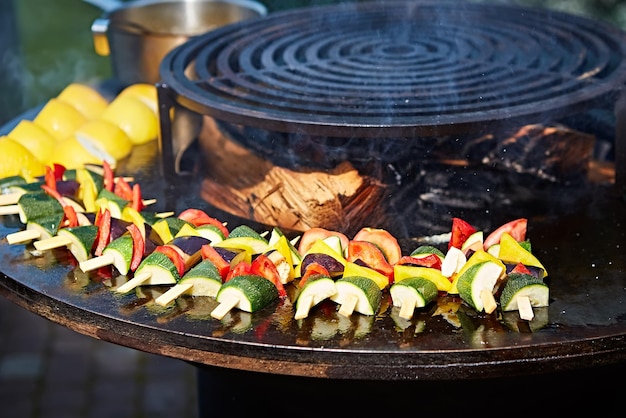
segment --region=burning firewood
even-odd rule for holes
[[[463,151],[470,161],[476,161],[485,165],[520,174],[529,174],[541,179],[557,182],[586,177],[592,159],[595,140],[594,136],[570,129],[562,125],[548,126],[537,124],[523,126],[513,131],[499,136],[491,134],[468,142]]]
[[[354,232],[350,230],[353,225],[376,224],[387,215],[381,202],[384,196],[384,187],[375,179],[362,174],[348,161],[341,163],[334,168],[321,170],[310,168],[291,169],[274,164],[224,136],[212,120],[205,118],[203,130],[199,137],[203,148],[207,173],[202,185],[201,196],[215,207],[238,216],[266,224],[276,225],[282,228],[302,231],[315,227]]]

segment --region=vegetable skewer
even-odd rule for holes
[[[500,302],[503,312],[518,310],[520,318],[528,321],[532,320],[534,316],[533,307],[543,307],[548,306],[549,300],[549,288],[542,280],[532,275],[525,273],[510,273],[500,296]]]
[[[86,226],[70,227],[61,229],[56,236],[46,239],[34,242],[35,248],[39,251],[45,251],[64,246],[68,248],[77,261],[81,262],[88,259],[91,255],[91,250],[96,240],[98,232],[98,227],[94,225],[84,225]]]
[[[135,276],[116,290],[125,292],[143,284],[174,284],[157,302],[164,306],[183,294],[216,297],[227,282],[242,276],[258,276],[274,284],[279,296],[285,296],[283,286],[294,280],[300,288],[296,300],[295,319],[306,318],[313,306],[328,298],[338,303],[340,315],[347,316],[355,312],[371,316],[380,306],[379,295],[388,288],[395,306],[399,308],[400,317],[410,319],[416,309],[427,305],[440,293],[459,294],[463,301],[479,312],[492,313],[499,305],[503,311],[518,310],[522,319],[533,320],[533,307],[547,306],[549,292],[542,278],[548,275],[544,267],[530,252],[525,242],[526,219],[516,220],[499,228],[483,240],[483,234],[459,218],[454,218],[446,256],[416,253],[403,257],[396,240],[385,230],[364,227],[351,241],[341,234],[319,229],[299,237],[305,253],[295,250],[295,241],[290,242],[280,233],[273,231],[270,241],[243,224],[229,234],[224,225],[195,209],[186,210],[178,219],[162,219],[158,227],[169,233],[167,243],[153,244],[160,254],[152,267],[143,264],[153,255],[147,248],[146,232],[133,228],[135,235],[143,237],[143,245],[129,233],[116,239],[99,224],[91,222],[85,209],[59,191],[61,187],[75,185],[85,172],[52,182],[49,174],[43,182],[16,181],[15,185],[1,182],[3,197],[17,198],[7,190],[22,187],[16,202],[0,206],[0,214],[18,214],[26,226],[26,230],[6,236],[9,243],[32,241],[38,251],[67,246],[85,271],[112,264],[123,275],[133,271]],[[100,191],[93,199],[94,206],[115,213],[115,219],[143,207],[148,201],[137,198],[139,189],[130,186],[124,177],[114,182],[110,168],[105,168]],[[222,253],[231,252],[235,258],[213,265],[213,260],[204,260],[199,248],[205,244]],[[191,234],[191,219],[194,239],[203,239],[194,252],[188,252],[175,242],[181,231]],[[213,317],[222,317],[233,308],[253,309],[252,305],[221,296],[223,302]],[[533,268],[533,273],[520,278],[503,267],[516,262]],[[331,273],[312,277],[307,268],[323,261]],[[93,236],[94,227],[97,232],[95,242],[77,235]],[[201,272],[200,263],[204,269],[211,265],[211,272]],[[27,191],[29,187],[38,187],[38,191]],[[497,301],[498,289],[503,289]]]
[[[127,293],[136,287],[141,285],[170,284],[174,285],[180,281],[182,275],[201,260],[201,250],[203,245],[209,244],[209,240],[203,237],[195,236],[182,236],[173,239],[171,242],[157,247],[152,253],[145,258],[137,268],[133,278],[116,289],[117,293]],[[170,261],[166,261],[163,256]]]
[[[242,275],[233,277],[222,285],[216,296],[219,305],[211,312],[211,316],[217,319],[221,319],[234,308],[242,310],[246,312],[255,312],[265,307],[275,300],[279,298],[279,294],[275,285],[270,281],[259,275],[249,274],[251,275]]]
[[[130,271],[134,271],[139,265],[143,258],[150,254],[160,244],[152,240],[146,230],[149,226],[142,224],[139,225],[132,223],[126,227],[127,232],[109,242],[103,250],[101,255],[84,261],[78,264],[82,271],[87,272],[111,265],[113,265],[121,275],[125,275]]]
[[[301,290],[296,300],[296,312],[294,317],[296,320],[306,318],[309,314],[311,308],[324,300],[333,297],[337,292],[337,288],[335,282],[325,270],[322,266],[311,264],[300,284]]]
[[[375,315],[381,304],[382,296],[382,292],[378,285],[375,281],[369,278],[361,276],[345,276],[335,281],[337,293],[329,298],[340,305],[338,313],[344,316],[349,316],[355,311],[365,315]]]
[[[166,306],[175,299],[184,294],[189,294],[193,296],[201,296],[216,297],[222,285],[222,278],[217,268],[212,261],[205,259],[189,270],[176,285],[169,289],[154,301],[161,306]]]
[[[390,294],[392,298],[393,305],[400,308],[399,316],[406,319],[412,319],[415,308],[423,308],[433,301],[437,297],[438,293],[437,287],[434,283],[427,279],[419,277],[412,277],[400,281],[393,284],[390,288]]]

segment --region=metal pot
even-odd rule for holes
[[[130,2],[124,2],[117,0],[84,0],[104,10],[103,16],[95,20],[91,27],[96,53],[103,56],[110,56],[114,76],[124,84],[130,84],[142,82],[155,83],[159,81],[159,65],[164,56],[172,49],[193,37],[207,32],[217,27],[243,20],[264,16],[268,13],[266,7],[262,4],[252,0],[141,0]]]

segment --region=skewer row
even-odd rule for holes
[[[376,315],[381,306],[383,292],[388,291],[401,318],[410,320],[416,311],[429,305],[441,294],[457,295],[467,304],[478,311],[490,314],[500,306],[503,311],[517,310],[523,320],[533,320],[533,307],[547,306],[549,291],[544,279],[548,272],[531,252],[526,237],[526,219],[518,219],[501,226],[484,239],[482,233],[460,218],[454,218],[446,253],[431,245],[421,245],[408,255],[404,255],[395,237],[385,230],[365,227],[351,239],[337,231],[313,228],[290,240],[277,228],[261,235],[244,224],[228,231],[225,225],[200,210],[191,208],[176,216],[172,213],[148,213],[144,208],[155,201],[142,199],[137,187],[131,189],[127,178],[115,177],[106,163],[100,189],[90,172],[72,178],[88,203],[81,205],[75,191],[70,197],[61,193],[61,184],[68,179],[48,178],[29,188],[22,184],[3,187],[7,193],[0,195],[0,215],[17,214],[27,228],[6,237],[10,244],[31,243],[39,253],[66,246],[79,263],[79,268],[85,272],[112,266],[129,280],[114,289],[119,293],[127,293],[139,286],[172,285],[155,302],[164,307],[183,295],[214,297],[219,304],[211,315],[220,320],[234,308],[255,313],[277,299],[290,303],[284,286],[295,281],[298,290],[295,299],[295,319],[302,320],[324,300],[333,300],[340,315],[349,316],[356,312],[368,316]],[[88,205],[94,212],[86,211]]]

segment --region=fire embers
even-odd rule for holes
[[[507,133],[500,138],[492,133],[468,142],[464,147],[463,153],[470,163],[479,163],[501,170],[510,171],[521,174],[529,174],[541,179],[553,182],[566,182],[579,181],[587,176],[592,158],[595,142],[594,136],[573,130],[563,126],[547,126],[536,124],[523,126],[511,133]]]

